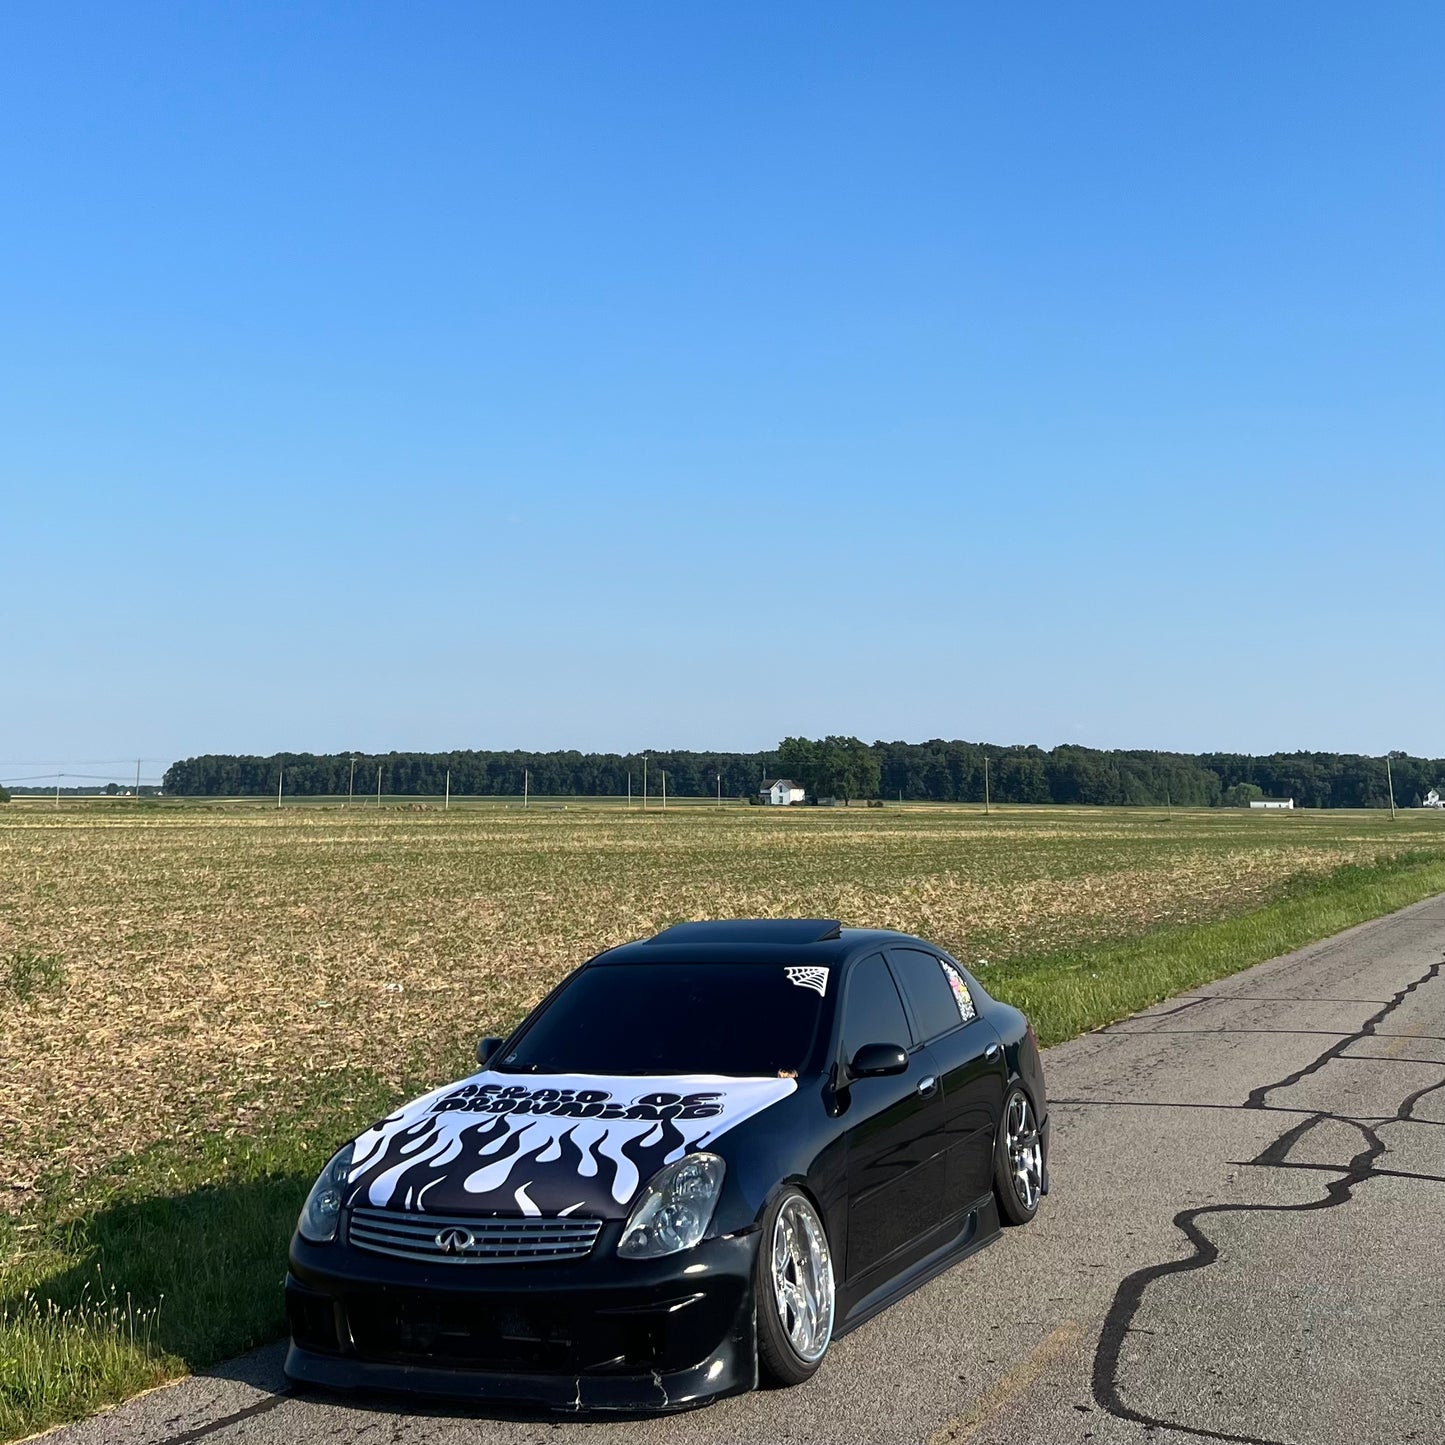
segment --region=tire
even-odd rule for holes
[[[995,1194],[1001,1220],[1005,1225],[1022,1225],[1031,1222],[1037,1214],[1042,1195],[1042,1150],[1036,1114],[1028,1094],[1019,1085],[1013,1085],[1006,1095],[995,1142]]]
[[[810,1200],[797,1188],[787,1187],[764,1212],[755,1273],[759,1373],[762,1383],[783,1388],[803,1383],[817,1371],[831,1342],[835,1305],[835,1283],[831,1253],[822,1221]]]

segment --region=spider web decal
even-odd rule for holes
[[[828,968],[820,966],[787,966],[784,972],[789,981],[797,986],[812,989],[821,997],[825,995],[828,978]]]

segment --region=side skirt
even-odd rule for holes
[[[833,1338],[840,1338],[963,1260],[992,1244],[1002,1234],[996,1201],[991,1193],[961,1217],[960,1227],[954,1235],[898,1275],[888,1280],[861,1298],[848,1312],[834,1330]]]

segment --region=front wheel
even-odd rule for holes
[[[767,1383],[780,1386],[798,1385],[816,1373],[831,1340],[834,1315],[835,1283],[831,1256],[823,1224],[809,1199],[796,1189],[788,1188],[774,1201],[764,1216],[755,1281],[756,1289],[760,1374]]]
[[[1036,1116],[1028,1095],[1016,1084],[1005,1098],[995,1149],[995,1192],[1002,1221],[1007,1224],[1019,1225],[1029,1223],[1036,1215],[1042,1194],[1042,1148]]]

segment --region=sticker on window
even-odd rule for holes
[[[944,968],[945,975],[952,990],[960,1018],[964,1022],[969,1022],[977,1016],[977,1011],[965,980],[957,970],[945,963]]]
[[[825,995],[828,978],[828,968],[820,966],[787,966],[784,971],[788,980],[796,986],[812,989],[821,997]]]

